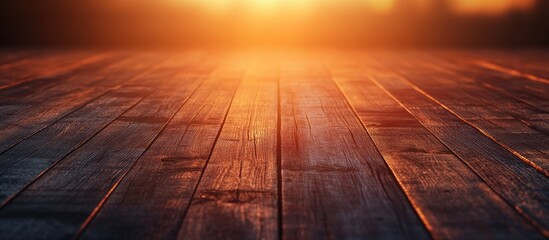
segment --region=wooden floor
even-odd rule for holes
[[[0,50],[0,239],[411,239],[549,239],[549,50],[395,52],[242,52],[222,53],[191,51],[178,53],[36,50]]]

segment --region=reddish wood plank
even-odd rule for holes
[[[9,86],[0,89],[0,200],[9,198],[0,209],[0,239],[54,238],[117,239],[198,239],[221,238],[241,239],[306,238],[442,239],[485,238],[510,239],[541,239],[549,237],[549,179],[543,175],[547,157],[549,98],[547,84],[528,75],[543,77],[548,52],[517,53],[523,64],[510,58],[512,52],[401,52],[390,55],[376,54],[358,60],[353,53],[327,57],[335,80],[310,54],[284,56],[277,81],[277,60],[262,57],[248,64],[240,58],[223,58],[220,69],[204,81],[215,61],[197,66],[204,55],[193,53],[155,65],[170,54],[119,53],[106,53],[104,58],[93,60],[102,52],[58,51],[28,51],[28,55],[0,56],[0,87],[3,75]],[[480,59],[507,68],[502,70],[479,64],[473,59]],[[520,158],[536,167],[540,172],[522,162]],[[241,69],[254,66],[243,75]]]
[[[440,69],[460,75],[481,83],[485,87],[495,90],[510,97],[524,102],[530,105],[540,109],[545,112],[549,112],[549,92],[547,83],[532,81],[524,77],[509,74],[502,72],[488,70],[472,63],[473,59],[466,55],[454,52],[443,53],[437,54],[435,58],[430,60],[433,62],[432,66],[436,66]]]
[[[39,54],[37,59],[28,59],[27,61],[18,63],[11,65],[6,65],[0,66],[0,89],[3,89],[18,85],[30,81],[51,78],[84,68],[88,65],[93,64],[99,61],[104,60],[111,56],[113,53],[81,52],[62,51],[58,52],[50,52],[47,54]]]
[[[425,67],[425,63],[417,57],[414,63],[404,63],[410,58],[405,56],[384,61],[385,64],[395,68],[395,72],[405,77],[414,87],[422,90],[437,100],[439,104],[479,131],[505,148],[521,159],[547,176],[549,176],[549,139],[544,131],[546,125],[549,118],[549,114],[539,110],[527,104],[511,99],[492,90],[478,86],[477,80],[486,77],[478,74],[478,77],[465,80],[455,75],[433,70]]]
[[[4,152],[0,156],[0,186],[2,186],[0,193],[0,201],[4,204],[34,179],[75,149],[79,147],[121,114],[151,92],[152,89],[164,79],[152,81],[159,73],[174,72],[171,68],[170,63],[148,72],[143,73],[150,65],[150,59],[135,56],[132,61],[124,61],[122,65],[115,65],[109,69],[112,73],[105,72],[101,74],[108,74],[110,78],[121,78],[124,87],[116,89],[102,96],[65,117],[59,120]],[[130,77],[143,74],[136,78]],[[175,69],[176,73],[182,69]],[[100,84],[100,80],[94,84]]]
[[[30,57],[35,54],[36,54],[36,51],[29,50],[23,49],[0,49],[0,68],[3,68],[4,66],[20,62]]]
[[[276,65],[268,64],[269,59],[259,59],[255,65],[246,74],[235,96],[222,129],[187,213],[177,239],[278,239],[277,154],[277,83],[278,77]]]
[[[159,88],[134,107],[125,113],[91,139],[52,168],[13,199],[0,210],[0,232],[9,239],[28,239],[37,236],[42,236],[52,239],[67,238],[76,234],[81,225],[103,200],[106,195],[115,187],[135,162],[143,153],[197,87],[200,82],[176,76],[184,69],[188,56],[183,56],[183,60],[177,59],[168,63],[164,69],[165,74],[154,73],[147,77],[162,76],[166,78],[149,79],[149,85]]]
[[[0,206],[4,205],[7,201],[36,178],[71,152],[78,148],[129,108],[145,97],[149,89],[133,87],[121,89],[105,95],[67,116],[61,119],[5,152],[0,155],[0,200]]]
[[[434,135],[459,157],[497,193],[540,230],[544,235],[549,236],[548,204],[549,182],[548,178],[490,139],[439,104],[437,100],[412,85],[404,78],[393,73],[387,68],[374,65],[367,65],[367,72],[377,84],[391,94]]]
[[[354,238],[383,239],[428,239],[429,237],[389,169],[365,130],[348,105],[344,97],[333,83],[328,74],[317,63],[302,59],[295,59],[284,63],[281,68],[280,90],[281,112],[281,140],[283,239],[350,239]]]
[[[127,81],[147,71],[152,67],[165,58],[163,57],[146,55],[141,57],[136,57],[104,69],[91,73],[73,76],[63,80],[63,84],[25,97],[14,95],[14,99],[1,105],[0,110],[0,152],[4,152],[17,144],[53,123],[106,93],[111,90],[118,88]],[[162,77],[158,74],[166,74],[166,71],[160,71],[160,73],[156,73],[155,77]],[[138,81],[142,82],[146,80],[142,78]]]
[[[82,234],[81,239],[125,238],[130,239],[166,239],[175,238],[179,229],[185,213],[222,125],[229,106],[240,81],[243,67],[236,59],[228,58],[232,60],[221,61],[218,67],[198,89],[174,117],[159,136],[113,192],[99,212]]]
[[[364,74],[359,63],[352,60],[336,61],[342,57],[329,56],[328,61],[333,63],[331,68],[335,80],[356,112],[410,200],[435,239],[466,239],[472,236],[481,239],[515,239],[519,238],[544,239],[535,229],[499,196],[479,177],[416,119],[390,95],[370,81],[368,76]],[[343,55],[344,59],[349,59],[348,55]]]
[[[546,55],[540,53],[541,51],[534,52],[521,50],[522,51],[495,51],[485,51],[465,52],[471,54],[470,56],[475,59],[471,62],[486,69],[520,77],[526,78],[530,80],[549,84],[549,61]]]

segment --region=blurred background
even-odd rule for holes
[[[0,44],[4,46],[67,47],[171,48],[206,47],[325,47],[348,48],[409,48],[458,47],[547,47],[549,43],[549,0],[543,0],[240,0],[41,0],[1,0]]]

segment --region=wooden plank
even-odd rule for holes
[[[39,50],[35,49],[31,50],[30,49],[14,50],[4,49],[5,53],[1,58],[4,59],[2,65],[0,65],[0,71],[10,70],[11,68],[20,67],[27,64],[35,63],[49,59],[57,57],[57,58],[65,52],[57,50],[49,49],[43,49]],[[20,57],[12,58],[12,54],[25,56],[21,58]]]
[[[145,56],[143,57],[135,57],[128,61],[124,61],[119,65],[115,65],[111,68],[101,70],[94,74],[87,74],[74,76],[64,80],[63,84],[43,92],[38,93],[26,98],[22,98],[19,102],[15,100],[0,107],[0,152],[4,152],[23,140],[29,137],[53,123],[99,97],[109,91],[120,87],[124,83],[133,77],[141,74],[152,67],[160,61],[164,59],[157,56]],[[152,77],[158,77],[162,74],[166,74],[166,71],[161,71]],[[142,77],[139,81],[146,81]]]
[[[123,88],[107,94],[94,101],[71,114],[61,119],[5,152],[0,155],[0,200],[1,206],[8,202],[8,201],[26,186],[71,152],[78,148],[93,136],[145,96],[150,89],[135,87]]]
[[[232,103],[218,140],[201,179],[178,235],[178,239],[278,239],[277,154],[277,83],[278,79],[277,66],[273,66],[268,59],[260,59],[255,67],[245,75]]]
[[[5,203],[27,184],[65,156],[85,142],[103,128],[115,118],[145,96],[151,90],[140,87],[128,87],[130,88],[119,89],[105,95],[67,116],[55,122],[51,125],[0,155],[0,185],[2,186],[0,194],[0,202]],[[116,68],[108,68],[111,72],[110,77],[126,79],[130,79],[126,84],[132,84],[132,82],[141,82],[148,77],[157,75],[149,72],[135,79],[131,79],[131,76],[140,74],[144,67],[149,67],[149,64],[137,65],[135,64],[147,59],[136,57],[133,61],[125,62],[126,65],[120,65]],[[166,69],[158,69],[155,71],[166,72]]]
[[[127,238],[135,239],[200,238],[358,238],[461,239],[466,238],[537,239],[549,236],[548,178],[520,161],[508,151],[525,151],[518,155],[547,153],[547,112],[541,83],[475,66],[470,78],[461,72],[471,69],[442,57],[440,70],[428,67],[424,57],[409,64],[399,60],[384,66],[367,60],[344,67],[334,67],[334,77],[344,95],[322,67],[308,57],[286,60],[282,66],[280,88],[271,59],[262,59],[236,91],[243,65],[239,60],[229,59],[221,65],[226,67],[201,84],[212,65],[191,68],[174,78],[187,62],[196,63],[196,54],[164,63],[161,67],[147,70],[163,58],[154,54],[121,60],[103,69],[99,64],[96,70],[89,65],[76,72],[72,70],[49,78],[33,80],[0,90],[0,195],[15,191],[15,195],[0,211],[0,239],[70,238],[75,236],[86,239]],[[281,166],[278,185],[276,171],[278,162]],[[503,80],[512,82],[509,86],[500,84]],[[504,138],[505,144],[492,141]]]
[[[88,226],[84,226],[80,239],[103,239],[107,238],[128,239],[171,239],[175,238],[202,172],[209,157],[222,125],[228,109],[241,78],[243,66],[236,60],[230,58],[221,63],[218,69],[210,75],[174,117],[155,141],[120,183]]]
[[[485,87],[496,90],[512,98],[525,102],[546,112],[549,112],[549,100],[547,97],[549,91],[546,83],[531,81],[524,77],[512,75],[497,71],[491,71],[471,63],[472,59],[466,57],[461,54],[457,54],[453,52],[446,53],[442,51],[433,61],[435,66],[439,66],[446,71],[453,72],[457,74],[479,82]]]
[[[200,83],[194,79],[190,79],[185,76],[175,76],[185,65],[186,60],[170,64],[171,68],[165,70],[171,74],[164,74],[165,80],[157,78],[156,83],[159,88],[134,107],[125,113],[87,142],[48,171],[0,210],[0,231],[7,239],[28,239],[40,236],[50,239],[68,238],[76,233],[81,225],[103,200],[105,195],[112,191],[135,162],[151,144],[167,123],[180,108]]]
[[[405,77],[416,88],[420,89],[439,101],[442,105],[454,114],[514,154],[521,159],[547,176],[549,176],[549,140],[545,132],[549,118],[549,113],[541,111],[519,101],[511,99],[492,90],[480,87],[473,79],[467,82],[463,81],[451,74],[433,70],[424,67],[421,60],[416,59],[413,64],[408,67],[400,63],[409,58],[402,57],[396,60],[392,58],[384,62],[394,67],[396,72]],[[480,76],[474,79],[483,78]]]
[[[539,233],[499,196],[478,176],[396,101],[393,96],[385,92],[368,79],[362,71],[359,63],[352,60],[343,61],[338,59],[351,59],[346,55],[339,57],[329,57],[332,72],[335,81],[343,92],[357,114],[415,208],[420,215],[434,239],[467,239],[473,236],[480,239],[544,239]]]
[[[374,144],[346,101],[326,72],[315,62],[299,59],[285,61],[281,68],[280,91],[281,111],[282,217],[283,229],[282,238],[289,239],[429,239],[428,235]]]
[[[36,59],[27,61],[26,64],[16,64],[13,66],[6,66],[0,67],[0,89],[8,88],[14,86],[30,81],[45,79],[54,77],[58,75],[66,74],[102,60],[107,58],[113,53],[80,52],[61,51],[63,52],[58,52],[41,55],[43,57]]]
[[[110,71],[122,62],[126,61],[129,54],[113,54],[101,60],[80,66],[66,72],[52,76],[47,76],[39,77],[8,87],[0,89],[0,105],[16,105],[16,103],[22,106],[33,101],[35,106],[37,101],[44,101],[44,98],[50,99],[56,97],[74,86],[81,86],[88,83],[93,79],[98,79],[100,74],[104,74]],[[2,109],[1,115],[6,114],[4,109]],[[78,81],[73,81],[79,77]]]
[[[505,103],[503,107],[499,105],[494,105],[502,110],[506,110],[506,112],[514,117],[519,119],[538,131],[549,134],[549,125],[546,120],[549,109],[549,103],[546,97],[541,100],[528,96],[524,97],[525,94],[516,94],[525,91],[543,92],[547,92],[546,87],[542,85],[530,86],[526,84],[519,90],[522,81],[509,86],[517,86],[509,90],[508,84],[503,84],[501,79],[500,84],[495,83],[493,84],[488,83],[484,80],[494,78],[490,75],[486,75],[486,70],[479,69],[466,64],[460,64],[458,60],[452,60],[455,56],[438,55],[435,57],[431,57],[429,67],[451,75],[453,79],[470,83],[475,82],[480,86],[491,90],[497,92],[500,99],[505,98]],[[482,101],[486,98],[476,98]],[[496,95],[493,91],[490,95]]]
[[[507,74],[526,78],[533,81],[543,82],[544,83],[549,84],[549,62],[547,57],[548,53],[534,53],[526,51],[477,51],[473,52],[465,52],[475,59],[471,62],[489,70],[501,72]],[[546,56],[540,59],[537,55]]]
[[[18,62],[23,61],[31,56],[36,52],[34,51],[22,49],[0,49],[0,69],[7,65],[13,64]]]
[[[500,145],[490,139],[439,104],[437,100],[414,86],[404,78],[393,73],[388,68],[371,65],[366,65],[367,73],[376,84],[390,93],[435,136],[443,143],[478,175],[497,193],[509,204],[513,207],[547,237],[549,233],[549,211],[549,195],[549,179],[535,169],[523,162]]]

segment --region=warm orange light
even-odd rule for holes
[[[113,26],[111,32],[127,32],[127,36],[146,36],[149,41],[177,45],[237,45],[246,47],[253,45],[264,46],[303,46],[313,45],[354,46],[387,45],[402,46],[420,44],[424,42],[481,42],[484,36],[496,38],[497,31],[512,31],[493,27],[502,20],[511,18],[510,13],[518,10],[522,16],[537,16],[541,1],[546,0],[158,0],[153,3],[131,0],[97,0],[97,4],[106,9],[115,16],[127,16],[133,18],[126,24],[133,27],[120,27],[116,24],[104,24],[108,27]],[[486,15],[499,17],[496,19],[486,19]],[[113,35],[112,41],[124,39]],[[127,41],[141,40],[136,37]]]
[[[467,14],[488,14],[492,15],[501,14],[513,10],[527,10],[531,8],[536,4],[536,0],[450,0],[450,5],[454,11],[458,13]]]
[[[294,12],[308,10],[321,6],[345,6],[355,8],[362,8],[371,12],[384,13],[388,13],[394,10],[395,6],[399,4],[399,0],[206,0],[165,0],[167,1],[179,4],[186,4],[193,5],[216,12],[222,12],[238,10],[264,14],[282,11]],[[455,13],[462,14],[487,14],[491,15],[504,13],[514,10],[527,10],[531,8],[536,4],[537,0],[408,0],[404,1],[410,6],[414,6],[417,9],[425,9],[440,1],[447,1],[449,6]]]
[[[170,0],[178,3],[191,4],[208,8],[212,10],[216,10],[230,11],[235,8],[266,12],[275,12],[281,10],[288,11],[305,10],[321,6],[344,6],[359,7],[380,13],[385,13],[391,11],[397,0],[237,0],[239,1],[231,0],[210,0],[206,1],[200,0]]]
[[[391,11],[393,9],[395,2],[395,0],[365,0],[366,2],[366,6],[368,7],[375,12],[384,13]]]

